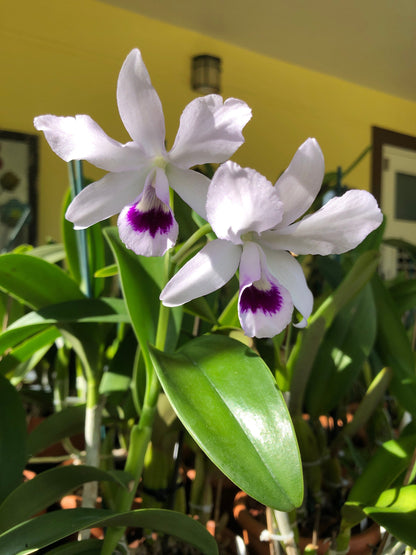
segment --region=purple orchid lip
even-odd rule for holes
[[[257,288],[253,285],[245,288],[240,299],[240,308],[241,312],[250,312],[254,313],[261,310],[264,314],[269,315],[275,314],[281,310],[283,303],[283,298],[277,286],[271,283],[271,288],[267,290],[262,290]]]
[[[173,224],[173,218],[170,211],[165,211],[161,208],[154,208],[146,212],[142,212],[135,207],[137,206],[131,206],[126,215],[127,221],[134,231],[139,232],[149,232],[153,239],[157,233],[166,234],[168,233]]]

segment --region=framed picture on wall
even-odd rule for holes
[[[37,224],[36,218],[37,210],[37,180],[38,158],[38,136],[12,131],[0,130],[0,252],[8,252],[20,244],[25,243],[35,244]]]

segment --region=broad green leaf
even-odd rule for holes
[[[392,298],[379,276],[375,275],[372,280],[372,285],[378,318],[378,328],[376,346],[378,353],[383,365],[391,367],[393,371],[393,376],[391,384],[391,390],[397,397],[404,408],[414,415],[416,414],[416,379],[414,354],[406,332]]]
[[[91,527],[128,526],[150,529],[177,537],[198,548],[204,555],[218,555],[217,542],[201,524],[188,516],[176,512],[157,509],[143,509],[121,513],[100,509],[88,509],[80,508],[50,512],[25,522],[17,526],[0,536],[0,553],[8,554],[17,553],[30,553],[49,545],[77,531]]]
[[[382,493],[373,507],[364,507],[364,512],[398,539],[416,550],[416,484],[387,490]]]
[[[0,486],[0,503],[22,480],[22,473],[26,463],[26,427],[25,412],[17,392],[15,389],[4,377],[0,376]]]
[[[308,412],[314,416],[328,413],[339,405],[340,401],[349,392],[373,346],[376,335],[376,312],[371,287],[367,284],[354,300],[342,309],[327,332],[320,346],[307,386],[305,401]]]
[[[78,406],[68,407],[59,412],[48,417],[37,426],[27,437],[27,452],[29,456],[33,456],[48,447],[70,436],[83,431],[85,414],[85,405],[76,405]]]
[[[81,465],[77,466],[72,465],[58,467],[47,470],[37,475],[32,479],[22,483],[10,493],[0,506],[0,534],[28,519],[45,509],[68,493],[84,483],[92,481],[110,481],[126,487],[129,479],[127,475],[122,482],[123,475],[119,473],[111,473],[94,467]]]
[[[377,451],[368,462],[363,472],[355,482],[348,496],[348,498],[343,510],[344,518],[354,525],[362,520],[362,510],[356,508],[375,504],[377,499],[382,492],[393,485],[395,481],[407,468],[411,460],[414,451],[416,447],[416,435],[411,435],[394,440],[389,440],[379,447]]]
[[[176,354],[170,355],[155,350],[151,351],[158,377],[170,402],[187,430],[212,461],[234,482],[251,496],[268,506],[288,511],[302,502],[303,484],[299,453],[291,421],[281,393],[278,389],[270,371],[259,356],[242,344],[227,337],[219,336],[203,336],[188,343]]]
[[[7,376],[12,381],[13,385],[19,383],[26,373],[36,365],[46,353],[60,335],[60,333],[55,327],[46,327],[45,329],[31,337],[26,341],[10,351],[0,359],[0,374]],[[23,369],[23,365],[27,366],[26,370]]]
[[[39,258],[24,254],[7,253],[0,256],[0,289],[8,293],[34,309],[38,309],[45,306],[84,298],[83,294],[73,280],[62,270],[57,266]]]

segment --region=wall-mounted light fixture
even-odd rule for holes
[[[192,89],[202,94],[220,93],[220,80],[221,62],[220,58],[205,54],[192,57],[191,74],[191,83]]]

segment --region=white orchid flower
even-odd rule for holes
[[[117,104],[122,121],[132,140],[125,145],[113,140],[89,116],[61,117],[45,114],[34,119],[36,129],[43,131],[52,150],[65,161],[85,160],[109,172],[105,177],[89,185],[71,202],[65,217],[75,224],[75,229],[83,229],[120,212],[118,223],[120,236],[124,243],[137,254],[148,256],[161,255],[176,242],[178,227],[169,204],[169,185],[202,217],[206,218],[205,208],[209,179],[189,167],[205,163],[221,163],[228,159],[244,141],[242,130],[251,117],[251,109],[242,101],[231,98],[224,101],[219,95],[210,95],[195,99],[187,105],[181,116],[178,132],[170,153],[165,150],[165,125],[161,102],[152,84],[139,50],[134,48],[128,55],[119,74],[117,90]]]
[[[381,224],[382,215],[373,196],[366,191],[353,190],[331,200],[315,213],[296,221],[311,205],[320,189],[324,173],[324,159],[316,139],[308,139],[297,151],[289,166],[273,186],[267,179],[252,169],[243,168],[229,161],[219,167],[212,180],[207,196],[207,218],[218,238],[209,243],[174,275],[162,292],[160,298],[166,306],[177,306],[218,289],[231,279],[239,268],[239,289],[238,312],[243,331],[250,337],[271,337],[281,332],[291,321],[294,306],[304,318],[296,326],[304,327],[313,309],[313,296],[307,285],[301,265],[291,253],[325,255],[345,252],[357,246],[369,233]]]

